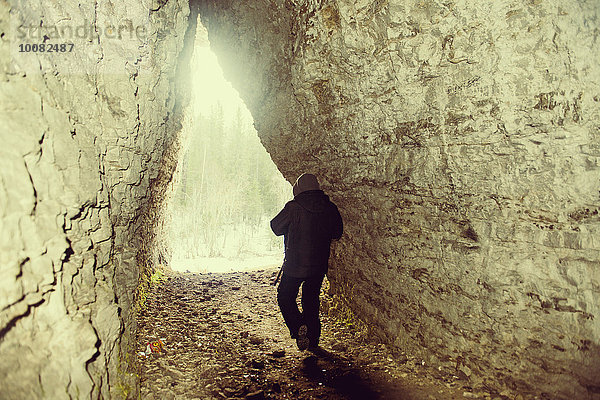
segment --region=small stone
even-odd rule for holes
[[[475,393],[469,392],[464,392],[463,395],[463,397],[468,398],[478,398],[478,397]]]
[[[165,373],[170,376],[174,379],[178,381],[183,379],[184,375],[183,373],[176,369],[171,367],[168,367],[164,369],[164,371]]]
[[[465,365],[461,365],[459,369],[466,377],[470,377],[472,373],[471,369]]]
[[[250,342],[253,344],[262,344],[264,341],[264,339],[259,337],[253,336],[251,337],[250,338]]]
[[[334,344],[331,347],[332,350],[340,352],[343,352],[347,350],[347,347],[342,343],[338,342]]]
[[[402,364],[403,364],[407,363],[409,359],[408,358],[406,355],[402,354],[395,359],[397,363]]]
[[[245,398],[248,400],[261,400],[265,399],[265,396],[263,391],[261,390],[247,394]]]
[[[284,356],[285,356],[285,350],[274,350],[270,355],[276,358],[280,358]]]

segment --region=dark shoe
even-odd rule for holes
[[[321,358],[328,358],[333,359],[333,354],[319,346],[311,346],[313,345],[309,346],[308,351],[312,353],[315,356]]]
[[[298,336],[296,339],[297,346],[299,350],[303,351],[307,349],[309,346],[310,342],[306,335],[307,335],[307,326],[303,324],[298,330]]]

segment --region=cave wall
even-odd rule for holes
[[[356,311],[385,340],[397,348],[423,357],[426,363],[452,369],[476,386],[484,385],[559,398],[598,398],[600,390],[599,247],[600,78],[597,1],[507,1],[476,4],[467,1],[273,0],[195,0],[226,74],[247,102],[264,145],[290,182],[306,170],[316,173],[341,210],[346,223],[345,237],[335,245],[330,276],[334,289],[345,293]],[[135,393],[135,380],[127,373],[133,310],[140,278],[168,257],[161,241],[162,211],[177,158],[179,121],[185,102],[185,64],[184,37],[191,29],[187,2],[180,0],[119,4],[85,1],[44,2],[0,1],[0,136],[4,144],[0,150],[0,389],[4,398],[116,397]],[[71,54],[18,54],[16,25],[40,26],[94,27]],[[129,22],[147,29],[134,40],[113,40],[98,29]]]
[[[0,1],[0,230],[0,396],[4,399],[120,398],[136,396],[136,382],[131,370],[132,333],[135,328],[133,309],[139,280],[168,256],[161,241],[162,211],[177,158],[179,120],[187,98],[175,73],[184,76],[185,54],[182,50],[188,24],[189,4],[185,0],[124,2],[92,1]],[[75,43],[71,52],[18,53],[18,45],[25,43],[65,43]],[[69,33],[79,28],[82,34]],[[116,36],[121,25],[121,37]]]
[[[345,293],[355,311],[388,343],[469,380],[474,387],[482,386],[559,399],[600,398],[600,196],[600,76],[599,9],[597,1],[498,1],[488,2],[416,0],[260,0],[248,2],[201,0],[200,14],[224,70],[252,111],[260,138],[285,177],[292,182],[303,171],[315,172],[341,211],[346,225],[344,238],[335,245],[329,277],[335,290]]]

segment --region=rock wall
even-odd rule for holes
[[[167,255],[160,241],[163,203],[177,158],[179,118],[185,103],[185,62],[189,52],[181,52],[188,23],[189,5],[185,0],[127,2],[121,1],[0,1],[0,227],[0,396],[4,399],[119,398],[136,396],[136,380],[130,373],[130,336],[134,327],[133,307],[140,276],[151,274],[146,268],[159,264]]]
[[[600,398],[600,337],[600,233],[600,79],[597,1],[515,1],[485,2],[416,0],[255,0],[195,0],[226,73],[247,101],[264,145],[289,181],[305,170],[316,173],[343,213],[347,233],[334,249],[330,279],[374,331],[398,349],[422,355],[426,363],[452,369],[473,384],[554,398]],[[0,3],[0,136],[4,144],[0,151],[0,388],[3,398],[136,397],[135,379],[128,372],[133,318],[137,287],[168,254],[161,241],[164,206],[177,159],[179,122],[186,102],[186,66],[194,23],[184,0],[117,3],[98,1],[14,1]]]
[[[330,277],[335,289],[345,293],[356,311],[381,337],[401,350],[422,355],[426,363],[448,369],[477,385],[555,399],[600,399],[600,157],[600,74],[599,9],[597,1],[497,1],[489,2],[417,0],[260,0],[249,2],[201,1],[201,16],[224,69],[252,111],[261,140],[284,175],[292,182],[303,171],[315,172],[340,208],[346,223],[345,238],[335,246]]]

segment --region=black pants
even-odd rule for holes
[[[319,299],[320,289],[325,275],[320,275],[316,277],[304,278],[296,278],[288,276],[284,273],[278,288],[278,303],[284,319],[292,338],[296,338],[299,328],[302,324],[306,324],[308,329],[307,336],[310,341],[310,346],[317,346],[318,344],[321,331],[321,326],[319,316],[319,308],[320,304]],[[302,314],[299,310],[296,300],[302,282]]]

